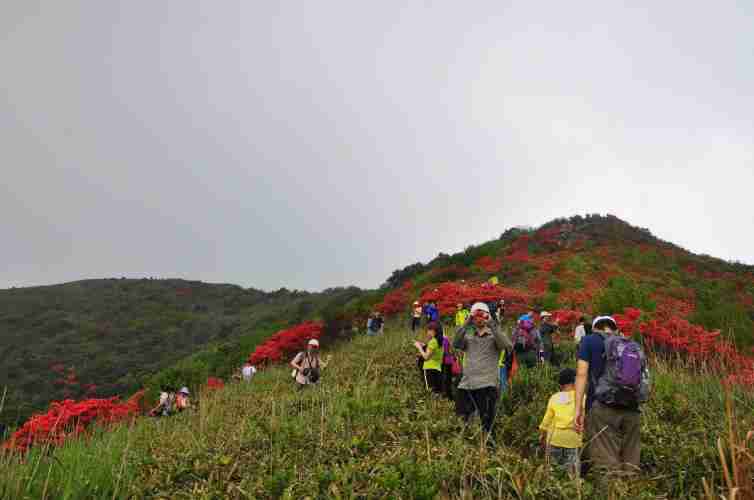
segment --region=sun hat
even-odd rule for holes
[[[592,327],[594,329],[596,329],[597,324],[603,322],[608,322],[612,324],[612,328],[617,330],[618,327],[616,321],[610,316],[598,316],[593,320]]]
[[[188,388],[186,387],[182,387],[179,392],[182,394],[189,395],[190,393]]]
[[[317,339],[312,339],[308,341],[308,346],[314,347],[315,348],[319,348],[319,343]]]
[[[489,309],[489,308],[486,303],[480,302],[476,302],[472,307],[470,312],[473,316],[477,311],[482,311],[488,314],[489,315],[490,314]]]

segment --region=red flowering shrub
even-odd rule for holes
[[[526,311],[532,298],[530,294],[521,290],[491,284],[487,282],[481,283],[466,283],[446,282],[424,290],[419,299],[421,303],[436,301],[441,316],[449,316],[455,313],[457,303],[467,304],[480,301],[485,302],[498,301],[503,298],[506,302],[506,313],[515,314],[520,314]]]
[[[276,363],[281,361],[286,357],[298,351],[305,349],[309,339],[320,339],[323,329],[323,323],[309,321],[278,332],[259,345],[251,355],[249,359],[252,364],[257,365],[263,365],[267,363]]]
[[[207,388],[211,390],[221,389],[225,386],[224,381],[220,379],[215,377],[208,377],[206,384]]]
[[[560,310],[551,311],[554,319],[561,328],[575,328],[578,322],[580,317],[583,316],[583,313],[573,310],[560,309]]]
[[[47,413],[33,416],[17,430],[3,446],[3,448],[22,452],[28,450],[32,445],[47,444],[54,446],[60,445],[66,440],[80,435],[93,425],[110,425],[130,419],[139,414],[139,398],[133,397],[126,402],[120,402],[117,397],[106,399],[90,399],[81,401],[65,400],[61,402],[52,402]]]
[[[409,305],[411,297],[411,292],[413,285],[411,281],[406,281],[400,288],[387,293],[383,299],[382,303],[378,304],[376,307],[377,310],[386,315],[392,315],[405,312]]]
[[[483,256],[476,261],[475,265],[484,271],[488,273],[495,273],[499,272],[502,267],[502,259],[498,258],[494,258],[489,256]]]

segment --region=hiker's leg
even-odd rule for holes
[[[640,429],[641,425],[639,412],[629,411],[625,411],[621,423],[621,432],[623,439],[621,453],[621,461],[623,464],[623,470],[628,473],[639,473],[640,451],[641,447],[640,440]]]
[[[493,428],[496,412],[498,393],[496,387],[487,387],[476,391],[477,399],[476,399],[479,410],[483,428],[487,433],[491,433]]]
[[[470,391],[463,389],[458,389],[456,396],[456,413],[461,417],[462,417],[467,424],[469,420],[474,411],[474,405]]]
[[[434,393],[442,393],[442,375],[441,371],[437,370],[425,370],[430,388]]]
[[[619,470],[621,461],[620,454],[621,437],[619,433],[620,416],[615,414],[615,410],[595,402],[587,415],[587,455],[593,467],[611,470]]]

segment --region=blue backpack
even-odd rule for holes
[[[644,403],[648,400],[651,387],[650,378],[646,356],[641,346],[634,340],[618,335],[607,336],[600,334],[604,340],[604,356],[605,364],[603,373],[596,382],[595,389],[595,399],[607,405],[634,408]]]

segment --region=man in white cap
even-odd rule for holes
[[[579,432],[587,431],[584,442],[588,442],[587,457],[594,467],[608,471],[638,472],[640,456],[640,434],[641,420],[640,405],[647,401],[649,394],[649,375],[646,358],[640,345],[631,339],[620,335],[616,321],[611,316],[599,316],[593,320],[592,333],[582,339],[577,357],[575,429]],[[586,419],[581,403],[586,395]]]
[[[467,422],[475,411],[479,413],[483,428],[487,435],[489,445],[494,444],[491,435],[495,417],[499,379],[498,363],[501,351],[513,348],[510,338],[499,330],[496,323],[492,320],[488,306],[479,302],[472,306],[470,316],[465,325],[458,329],[453,342],[453,347],[465,353],[465,362],[462,377],[458,387],[457,411]]]

